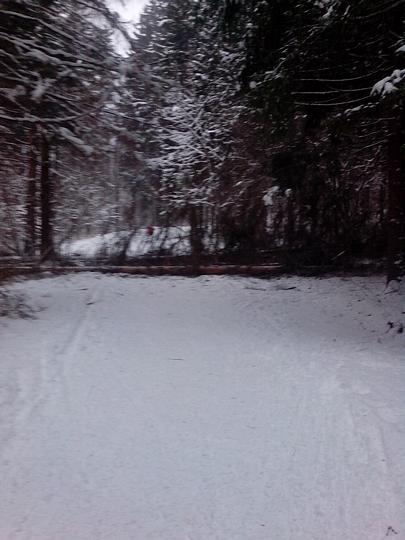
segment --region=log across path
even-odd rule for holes
[[[256,276],[273,276],[282,274],[284,270],[283,266],[278,264],[266,265],[208,265],[200,266],[196,268],[190,265],[88,265],[76,266],[54,265],[33,265],[6,265],[0,268],[0,276],[6,277],[14,275],[48,273],[57,274],[91,272],[110,274],[155,275],[181,276],[206,275],[233,275]]]

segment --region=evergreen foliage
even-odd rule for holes
[[[291,264],[331,264],[356,257],[387,258],[388,280],[399,276],[404,255],[405,143],[404,91],[405,69],[404,37],[405,3],[394,0],[240,0],[149,0],[130,41],[130,54],[121,59],[112,46],[113,30],[122,29],[117,18],[102,0],[3,1],[0,8],[0,58],[1,63],[0,114],[3,144],[1,210],[8,224],[4,231],[3,250],[13,242],[10,231],[23,229],[17,250],[34,255],[40,223],[42,257],[54,252],[54,236],[61,240],[63,229],[79,235],[125,230],[130,232],[143,225],[189,226],[194,265],[206,252],[253,259],[276,251],[285,254]],[[21,150],[22,161],[14,156]]]

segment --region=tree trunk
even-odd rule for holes
[[[287,218],[286,229],[285,233],[286,235],[287,245],[291,250],[295,244],[296,231],[295,222],[296,215],[294,201],[295,203],[295,197],[292,192],[289,192],[287,196],[286,209]]]
[[[45,135],[42,135],[41,140],[41,176],[40,180],[41,184],[41,260],[51,259],[55,256],[53,238],[53,196],[52,181],[50,173],[50,146],[49,141]]]
[[[405,148],[405,118],[404,99],[401,97],[393,108],[393,120],[391,121],[390,134],[388,142],[389,160],[388,185],[387,234],[387,284],[391,281],[399,279],[401,271],[401,260],[403,256],[404,242],[404,220],[405,186],[405,156],[403,155]],[[401,36],[404,28],[405,7],[403,2],[398,2],[397,5],[391,13],[392,21],[392,32]],[[396,65],[397,58],[396,57],[397,51],[392,51],[393,55],[392,60],[393,65]]]
[[[36,242],[36,195],[37,187],[36,183],[37,165],[37,154],[35,146],[35,128],[33,128],[30,133],[29,140],[29,153],[28,176],[26,198],[26,234],[24,251],[26,256],[30,257],[35,256]]]
[[[404,143],[404,131],[403,126],[405,118],[405,114],[402,102],[395,118],[392,122],[391,133],[389,139],[389,161],[388,184],[387,238],[387,284],[391,281],[399,279],[404,246],[404,199],[405,159],[403,154],[405,150]]]
[[[200,261],[203,250],[199,210],[196,206],[192,205],[189,210],[190,232],[191,257],[192,261],[192,265],[193,271],[198,272],[200,265]]]

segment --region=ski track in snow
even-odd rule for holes
[[[28,294],[32,305],[41,307],[34,320],[0,320],[0,540],[382,540],[389,537],[405,540],[405,337],[387,329],[388,320],[403,321],[403,297],[384,294],[382,278],[322,279],[287,278],[267,280],[222,277],[178,278],[146,278],[82,274],[16,283],[12,289]]]

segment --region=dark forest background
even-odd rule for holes
[[[401,275],[404,261],[405,141],[404,85],[405,75],[405,0],[150,0],[133,35],[103,0],[2,0],[0,6],[0,255],[43,260],[61,258],[60,245],[69,240],[114,232],[119,233],[123,256],[133,234],[151,225],[162,231],[177,227],[187,231],[193,262],[212,256],[249,261],[280,257],[293,268],[302,265],[350,265],[356,260],[384,261],[389,281]],[[127,40],[130,54],[120,55],[114,42]]]

